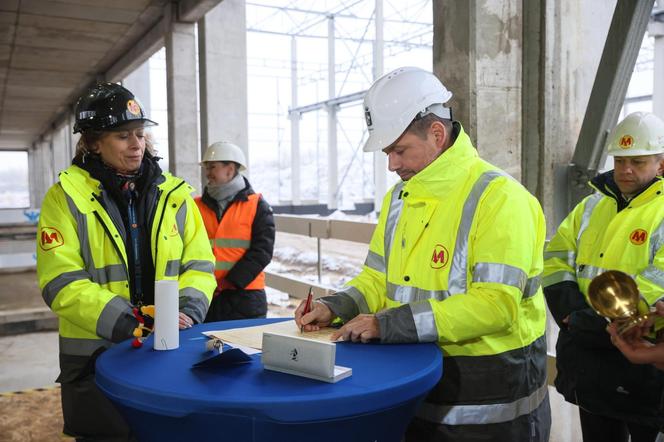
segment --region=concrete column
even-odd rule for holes
[[[654,68],[653,95],[652,99],[653,111],[659,118],[664,118],[664,81],[661,80],[664,79],[664,22],[651,22],[648,26],[648,31],[650,36],[654,37]],[[659,6],[661,2],[657,4]]]
[[[434,31],[433,56],[434,72],[454,94],[451,103],[455,118],[460,121],[475,144],[481,156],[520,180],[521,118],[521,0],[480,0],[469,2],[465,0],[434,0]]]
[[[384,56],[383,21],[383,0],[375,0],[375,40],[373,50],[373,79],[375,80],[382,76],[384,68],[383,63]],[[383,198],[386,192],[387,156],[381,151],[374,153],[374,212],[380,211]]]
[[[151,119],[151,105],[150,82],[150,77],[149,60],[142,64],[121,81],[123,86],[130,90],[138,99],[142,107],[145,114]]]
[[[28,167],[29,189],[29,201],[30,207],[37,207],[39,182],[39,178],[42,174],[42,172],[37,166],[37,143],[33,143],[31,147],[27,150],[28,158]]]
[[[218,141],[231,141],[243,149],[249,163],[248,140],[247,69],[246,16],[246,6],[244,0],[224,0],[208,12],[199,22],[199,50],[201,125],[201,147],[203,151],[209,144]]]
[[[186,180],[190,184],[200,193],[201,189],[201,178],[198,115],[197,88],[195,24],[173,22],[170,29],[165,38],[166,56],[168,117],[169,168],[171,173]]]
[[[32,149],[28,152],[29,158],[30,192],[30,203],[32,207],[40,207],[46,192],[56,180],[57,176],[54,179],[53,168],[53,158],[51,152],[51,141],[47,139],[35,143]]]
[[[60,172],[68,167],[71,163],[71,159],[69,156],[69,137],[67,133],[68,124],[65,124],[54,130],[51,139],[51,153],[53,158],[52,163],[56,175]]]

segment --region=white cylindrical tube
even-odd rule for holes
[[[179,301],[178,280],[159,280],[155,282],[155,311],[154,334],[154,350],[170,350],[179,348]]]

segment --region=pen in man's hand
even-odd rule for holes
[[[313,298],[313,292],[312,287],[310,287],[303,312],[302,316],[303,316],[311,311]],[[300,330],[302,334],[304,327],[304,325],[301,325]]]

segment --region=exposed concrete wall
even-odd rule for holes
[[[539,159],[538,170],[540,185],[531,189],[543,205],[548,225],[548,233],[552,234],[560,220],[553,214],[558,196],[554,184],[554,175],[559,165],[568,165],[573,153],[615,5],[615,0],[596,0],[592,2],[580,2],[573,0],[547,0],[541,3],[543,26],[543,54],[539,60],[542,73],[539,116],[542,146],[522,146],[522,86],[522,2],[515,0],[433,0],[434,30],[433,55],[434,72],[455,95],[451,101],[455,118],[462,122],[482,157],[519,179],[523,178],[521,161],[522,149],[541,149],[543,154]]]
[[[474,142],[481,156],[520,180],[521,110],[521,2],[517,0],[480,0],[472,2],[462,0],[434,1],[434,33],[443,39],[434,38],[434,71],[455,95],[451,102],[455,116],[462,123]]]
[[[544,61],[543,114],[544,129],[543,133],[544,153],[541,164],[543,175],[542,193],[538,196],[543,205],[549,235],[553,234],[566,214],[566,196],[557,191],[557,184],[567,180],[567,166],[571,159],[579,134],[616,2],[615,0],[596,0],[592,2],[578,2],[574,0],[548,0],[546,4],[545,16],[546,30],[545,57]]]
[[[210,144],[217,141],[230,141],[242,147],[249,162],[248,147],[247,63],[246,22],[246,6],[244,0],[225,0],[208,12],[199,22],[199,39],[201,114],[201,147],[203,151]]]

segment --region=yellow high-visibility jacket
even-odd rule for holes
[[[59,174],[60,181],[49,190],[43,201],[38,228],[37,249],[37,273],[44,300],[59,318],[60,351],[62,355],[79,356],[91,356],[118,339],[117,327],[126,325],[132,318],[126,248],[122,237],[127,233],[118,230],[111,214],[104,208],[110,206],[108,195],[100,190],[100,182],[90,176],[88,172],[74,165]],[[214,261],[200,215],[190,193],[193,189],[185,181],[164,172],[158,179],[154,200],[148,199],[146,213],[154,213],[150,226],[150,244],[156,279],[179,280],[180,310],[197,322],[203,322],[216,282],[213,275]],[[61,377],[69,377],[64,368]]]
[[[544,255],[543,287],[550,312],[560,327],[556,348],[557,373],[554,385],[567,401],[578,405],[590,413],[654,428],[664,425],[660,393],[664,387],[664,374],[651,365],[636,365],[629,362],[612,344],[606,329],[606,321],[591,308],[588,299],[588,287],[593,278],[608,270],[618,270],[633,276],[641,294],[651,306],[664,295],[664,181],[657,179],[630,201],[624,201],[613,178],[613,170],[594,177],[590,184],[597,192],[583,199],[563,221],[551,239]]]
[[[605,188],[587,197],[573,209],[561,224],[548,246],[545,254],[544,287],[563,281],[576,281],[587,302],[588,285],[594,277],[608,270],[619,270],[634,277],[641,293],[652,306],[664,293],[664,185],[664,181],[658,180],[631,201],[626,208],[618,212],[616,199],[604,193],[611,190]]]
[[[453,145],[428,166],[407,181],[399,183],[387,193],[362,271],[342,291],[321,300],[345,322],[360,313],[377,313],[382,342],[394,343],[417,342],[438,342],[445,356],[442,380],[421,408],[417,417],[443,425],[486,424],[510,421],[533,412],[544,400],[548,401],[546,380],[545,305],[539,281],[543,264],[542,256],[545,237],[545,223],[540,204],[515,180],[480,158],[466,133],[456,124],[460,132]],[[513,440],[528,440],[515,433]]]

